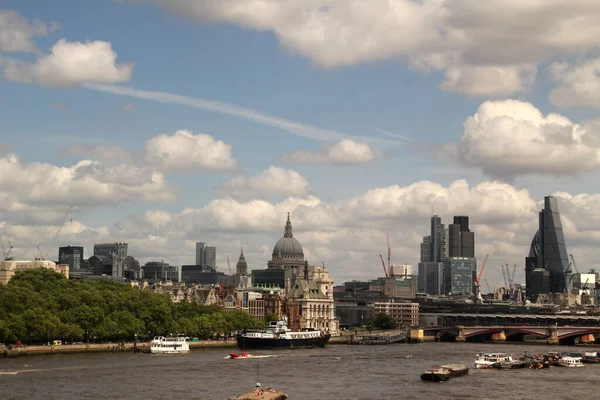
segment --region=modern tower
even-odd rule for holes
[[[204,247],[204,262],[201,264],[203,265],[211,267],[212,269],[216,269],[216,247],[212,246],[208,246]]]
[[[449,225],[448,243],[449,249],[448,257],[462,257],[475,258],[474,250],[475,244],[474,232],[469,231],[469,216],[454,216],[454,223]]]
[[[62,247],[59,247],[59,263],[69,265],[70,270],[75,270],[80,269],[84,259],[84,247],[80,246],[66,246]]]
[[[557,198],[547,195],[544,199],[544,209],[539,212],[539,228],[534,237],[531,244],[529,255],[526,259],[526,286],[533,291],[533,288],[539,288],[543,290],[545,286],[544,282],[535,282],[535,280],[547,276],[549,292],[559,293],[568,290],[570,285],[570,277],[568,255],[566,246],[559,212]],[[534,273],[536,271],[545,270],[548,274]],[[526,293],[530,296],[534,293]]]
[[[443,269],[446,252],[446,245],[445,228],[439,216],[435,215],[431,217],[430,226],[430,235],[424,237],[420,247],[421,251],[421,261],[418,266],[418,273],[417,290],[422,293],[438,295],[443,293]]]
[[[196,242],[196,260],[195,264],[198,265],[203,265],[204,263],[204,252],[205,242]]]

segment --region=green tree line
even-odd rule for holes
[[[48,269],[41,268],[24,271],[18,271],[6,285],[0,285],[0,343],[14,343],[18,340],[26,344],[41,344],[52,340],[97,342],[110,341],[145,340],[159,335],[182,334],[192,337],[207,338],[246,329],[256,329],[265,327],[265,322],[257,319],[242,311],[227,311],[217,306],[206,306],[190,303],[173,303],[168,295],[157,294],[147,290],[140,290],[124,283],[109,281],[69,280],[60,274]]]

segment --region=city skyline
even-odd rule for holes
[[[378,7],[334,0],[270,2],[258,10],[249,1],[236,1],[238,13],[210,0],[90,2],[77,7],[6,0],[0,12],[0,88],[4,100],[0,109],[0,234],[6,247],[12,244],[14,257],[30,260],[51,249],[48,259],[56,259],[60,246],[83,246],[85,255],[93,254],[93,243],[124,241],[139,262],[164,260],[175,266],[193,264],[196,242],[202,239],[217,249],[215,264],[227,272],[226,254],[236,261],[242,247],[250,269],[265,268],[289,212],[309,264],[325,264],[336,282],[381,276],[380,254],[386,254],[389,232],[392,263],[418,265],[420,244],[434,213],[449,225],[453,216],[469,215],[471,231],[476,232],[476,259],[489,255],[484,277],[493,285],[502,284],[501,264],[518,264],[516,279],[524,284],[524,264],[546,195],[558,199],[565,241],[582,272],[600,267],[595,254],[600,235],[599,193],[593,189],[599,175],[598,73],[597,42],[588,23],[589,9],[576,3],[565,12],[540,3],[523,12],[530,28],[525,32],[499,18],[518,3],[486,4],[472,10],[459,2],[443,1],[440,11],[427,2],[382,2]],[[543,20],[552,20],[560,29],[550,36]],[[510,49],[510,53],[489,53],[489,48]],[[523,38],[515,46],[514,34]]]

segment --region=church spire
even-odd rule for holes
[[[291,221],[290,220],[290,214],[288,211],[288,216],[285,228],[284,238],[291,238],[293,237]]]

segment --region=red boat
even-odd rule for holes
[[[248,358],[249,354],[246,352],[242,352],[238,353],[230,353],[230,358],[234,359],[235,358]]]

